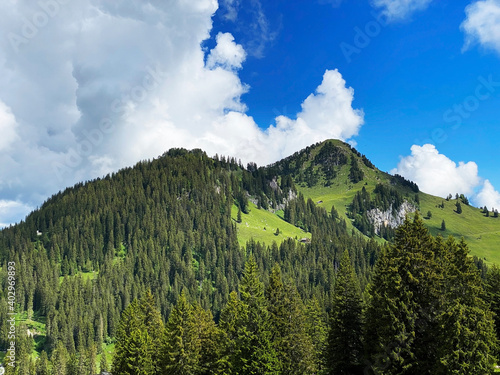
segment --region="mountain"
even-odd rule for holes
[[[157,159],[142,162],[102,178],[76,185],[51,197],[21,223],[0,231],[0,278],[4,287],[0,293],[0,348],[8,348],[9,312],[15,310],[22,338],[18,344],[19,353],[29,354],[32,349],[28,331],[34,338],[34,349],[38,352],[58,353],[63,350],[91,356],[90,348],[96,348],[99,358],[108,357],[113,349],[122,311],[149,290],[164,321],[183,294],[219,319],[221,311],[230,301],[230,292],[238,290],[247,259],[252,255],[265,283],[269,281],[274,265],[279,264],[284,280],[291,280],[301,301],[316,301],[323,315],[330,310],[335,276],[343,253],[347,250],[362,291],[372,276],[374,265],[385,244],[393,239],[395,226],[402,223],[406,214],[419,210],[425,215],[430,211],[432,215],[425,222],[431,232],[465,237],[470,242],[472,253],[489,262],[496,262],[495,241],[500,232],[500,219],[483,215],[479,209],[468,206],[466,197],[446,200],[420,192],[417,185],[399,176],[392,176],[377,169],[369,160],[346,143],[330,140],[311,146],[272,165],[259,168],[252,163],[244,167],[233,158],[220,157],[210,158],[201,150],[172,149]],[[7,288],[8,272],[15,272],[15,302],[8,299]],[[481,259],[476,259],[477,267],[484,269]],[[462,213],[455,212],[460,200]],[[447,230],[440,230],[444,218]]]
[[[467,198],[457,192],[450,192],[450,196],[445,199],[421,192],[415,183],[406,180],[400,176],[393,176],[376,168],[365,155],[361,154],[348,144],[337,140],[327,140],[300,151],[270,166],[263,168],[269,175],[290,176],[294,182],[297,192],[329,211],[333,205],[336,209],[340,218],[346,221],[348,228],[370,235],[375,234],[377,238],[390,236],[396,226],[402,223],[405,214],[418,210],[425,219],[425,223],[433,235],[453,236],[459,239],[464,236],[473,254],[489,263],[500,264],[500,219],[491,212],[487,215],[480,209],[470,205]],[[363,188],[370,194],[373,201],[363,210],[356,209],[357,215],[353,215],[352,205],[356,195],[362,193]],[[251,231],[239,224],[238,229],[241,236],[246,239],[255,235],[257,227],[251,214],[248,218]],[[457,202],[461,204],[462,214],[457,214]],[[277,210],[275,214],[283,219],[283,211]],[[264,238],[272,243],[272,236]],[[444,219],[445,230],[441,227]],[[385,201],[383,195],[390,196]],[[372,224],[376,228],[368,228]]]

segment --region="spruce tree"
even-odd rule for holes
[[[147,334],[151,341],[151,360],[154,373],[160,373],[161,360],[159,348],[163,345],[164,339],[164,327],[163,320],[159,311],[156,307],[154,297],[149,289],[139,301],[139,307]]]
[[[109,367],[106,353],[104,350],[101,354],[100,361],[99,360],[100,373],[109,371]]]
[[[451,235],[445,244],[445,263],[442,294],[445,296],[443,310],[440,316],[439,347],[439,361],[441,365],[434,370],[436,374],[460,373],[475,374],[487,374],[492,373],[495,360],[493,356],[497,350],[497,339],[494,329],[493,316],[484,299],[485,295],[478,270],[473,261],[468,255],[469,250],[463,238],[458,244]]]
[[[268,307],[273,346],[275,350],[277,357],[281,364],[281,373],[292,374],[309,374],[316,373],[317,370],[315,366],[313,344],[305,329],[305,314],[304,307],[295,287],[290,284],[283,285],[280,266],[275,265],[272,270],[270,277],[269,284],[266,290],[266,296],[268,303]]]
[[[147,349],[150,343],[150,341],[144,329],[137,300],[135,300],[123,311],[117,330],[115,350],[112,373],[119,375],[132,375],[144,373],[152,374],[152,362],[144,363],[150,358],[150,354]],[[144,367],[145,365],[149,368]]]
[[[90,374],[90,369],[88,357],[88,353],[82,346],[78,351],[77,372],[78,375],[85,375]]]
[[[195,323],[196,331],[195,340],[199,340],[201,347],[200,351],[199,370],[199,374],[214,374],[218,372],[220,360],[222,353],[220,346],[223,339],[220,329],[216,325],[213,319],[212,313],[203,309],[199,304],[196,304],[193,309],[193,318]]]
[[[313,296],[312,300],[309,300],[306,306],[306,320],[305,327],[307,335],[309,336],[313,344],[313,355],[315,366],[321,374],[325,368],[325,356],[328,331],[325,315],[317,298]]]
[[[439,236],[433,239],[417,215],[412,223],[407,219],[397,232],[395,244],[383,251],[377,263],[374,276],[369,289],[370,298],[366,316],[367,320],[366,334],[368,358],[367,368],[376,373],[391,374],[489,374],[493,368],[493,358],[497,345],[491,313],[483,299],[483,292],[478,271],[468,253],[468,249],[463,239],[459,244],[451,237],[446,242]]]
[[[93,375],[97,374],[97,362],[96,364],[97,356],[97,349],[95,345],[96,344],[92,344],[90,348],[86,351],[88,351],[88,372]]]
[[[36,363],[36,375],[51,375],[51,374],[48,357],[46,352],[42,351]]]
[[[485,283],[485,299],[489,305],[490,309],[494,314],[495,326],[497,338],[500,338],[500,269],[497,265],[493,265],[492,267],[488,269],[487,275]]]
[[[241,353],[243,367],[239,373],[242,374],[277,374],[279,369],[279,364],[271,340],[271,335],[268,312],[264,295],[264,289],[259,277],[259,271],[254,257],[250,256],[245,264],[245,270],[240,285],[241,300],[247,311],[243,316],[242,327],[245,331],[245,335],[240,335]]]
[[[62,341],[57,341],[55,350],[51,353],[51,360],[53,367],[53,375],[65,375],[67,370],[66,370],[69,357],[65,346]]]
[[[193,307],[188,301],[184,291],[183,290],[175,307],[170,314],[166,327],[165,343],[163,347],[163,364],[161,373],[186,374],[196,374],[200,370],[201,342],[197,334],[196,322],[194,318]]]
[[[433,328],[437,325],[434,306],[439,299],[439,277],[436,272],[436,266],[434,261],[433,240],[419,216],[415,215],[414,222],[407,219],[397,231],[394,245],[388,247],[383,250],[377,262],[372,281],[368,288],[369,302],[366,314],[366,331],[367,367],[376,373],[391,375],[396,374],[428,373],[427,363],[434,361],[436,345],[430,334]]]
[[[242,214],[241,209],[242,208],[238,207],[237,216],[237,220],[235,220],[239,223],[243,222],[242,221]]]
[[[158,343],[162,340],[161,334],[162,322],[158,319],[159,313],[153,310],[150,293],[148,292],[144,298],[139,301],[135,300],[126,308],[122,314],[117,330],[114,361],[112,373],[120,375],[144,374],[145,375],[156,374],[158,370]]]
[[[243,370],[244,364],[242,354],[243,344],[247,342],[247,333],[243,325],[247,318],[248,311],[246,306],[238,299],[237,293],[234,291],[230,293],[228,302],[221,312],[219,326],[222,332],[221,349],[221,356],[219,360],[218,367],[222,373],[229,374],[235,374],[239,373]]]
[[[441,225],[441,231],[446,231],[446,224],[444,219],[443,218]]]
[[[326,360],[327,370],[329,374],[339,374],[343,375],[362,374],[362,358],[363,354],[362,333],[362,303],[359,285],[347,250],[345,250],[341,260],[340,265],[335,281],[335,285],[332,298],[332,311],[330,317],[330,324],[326,354]]]

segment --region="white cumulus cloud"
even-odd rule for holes
[[[445,197],[450,193],[454,195],[456,193],[468,195],[473,194],[474,190],[480,183],[480,178],[478,175],[478,167],[476,163],[471,161],[467,163],[461,162],[457,164],[446,156],[439,153],[435,146],[430,144],[426,144],[422,146],[414,145],[411,148],[411,155],[403,157],[396,168],[391,171],[392,174],[398,174],[417,183],[423,192],[438,196]]]
[[[238,157],[244,162],[254,161],[261,165],[275,161],[314,142],[330,138],[348,139],[358,134],[363,122],[363,112],[352,107],[354,93],[337,70],[327,70],[313,95],[305,92],[301,112],[292,118],[279,116],[274,124],[256,124],[241,97],[251,89],[238,77],[248,52],[228,33],[217,34],[215,47],[207,53],[201,44],[210,37],[213,16],[218,7],[216,0],[174,0],[166,2],[135,0],[81,0],[74,2],[48,0],[44,2],[0,1],[0,34],[7,36],[0,39],[0,186],[0,198],[4,206],[0,213],[0,223],[8,224],[23,218],[29,208],[38,206],[49,196],[77,182],[94,178],[144,159],[156,157],[172,147],[202,148],[212,155],[216,153]],[[266,24],[259,1],[252,0],[253,7],[263,29]],[[237,8],[240,1],[225,1]]]
[[[242,68],[242,63],[246,57],[246,53],[241,45],[236,44],[234,41],[234,37],[229,33],[219,33],[216,37],[217,45],[210,53],[207,60],[207,67],[211,69],[220,66],[227,69]]]
[[[473,44],[478,43],[484,47],[500,53],[500,0],[482,0],[474,2],[466,7],[466,18],[461,25],[461,28],[465,34],[465,42],[464,49],[468,49]]]
[[[396,21],[406,19],[414,13],[425,9],[428,7],[432,0],[373,0],[373,5],[378,8],[382,8],[382,13],[387,16],[389,20]]]
[[[500,210],[500,192],[496,191],[494,187],[489,180],[485,180],[483,186],[481,190],[477,195],[475,199],[475,203],[479,206],[482,207],[486,206],[489,210],[495,209]]]
[[[295,120],[279,115],[276,120],[276,126],[269,128],[268,133],[274,142],[281,143],[281,157],[286,156],[307,145],[328,138],[335,138],[345,140],[357,135],[363,123],[364,114],[362,110],[352,109],[352,102],[354,98],[354,89],[346,87],[345,81],[337,70],[327,70],[323,76],[323,80],[314,93],[309,95],[302,104],[302,109]]]

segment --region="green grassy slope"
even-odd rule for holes
[[[349,229],[358,230],[353,227],[352,222],[347,216],[347,211],[356,193],[364,187],[370,192],[380,183],[390,184],[403,195],[413,199],[416,194],[410,189],[400,185],[394,185],[390,175],[375,168],[368,167],[363,161],[361,157],[346,144],[337,140],[329,140],[299,152],[297,160],[302,160],[302,165],[296,161],[291,162],[295,169],[291,172],[295,177],[297,190],[306,198],[310,198],[329,212],[333,204],[341,217],[346,221]],[[424,217],[430,210],[433,216],[425,221],[433,235],[441,234],[445,237],[452,235],[458,239],[464,237],[471,250],[471,254],[475,255],[489,263],[500,264],[500,218],[486,217],[480,209],[462,204],[463,213],[458,215],[455,211],[456,200],[447,200],[420,192],[418,194],[420,202],[420,211]],[[250,214],[242,216],[242,223],[237,225],[239,242],[242,246],[251,238],[269,244],[274,241],[279,242],[288,237],[296,238],[311,237],[301,230],[280,219],[279,212],[275,214],[262,209],[258,209],[250,203]],[[356,184],[352,183],[349,178],[350,163],[336,167],[336,175],[329,186],[325,186],[325,178],[321,171],[322,165],[315,163],[315,158],[327,142],[342,150],[350,158],[352,154],[357,160],[360,168],[364,174],[364,179]],[[297,181],[296,176],[301,175],[309,167],[320,176],[312,186],[304,181]],[[446,231],[441,231],[442,219],[446,224]],[[281,232],[279,236],[274,235],[275,230],[279,227]],[[237,208],[233,207],[233,218],[236,219]],[[444,209],[437,207],[444,201]]]
[[[482,213],[480,209],[462,204],[462,214],[456,213],[456,200],[447,201],[441,198],[425,194],[420,194],[421,200],[421,211],[425,216],[429,210],[432,214],[431,219],[425,219],[426,223],[434,235],[439,233],[445,236],[452,235],[458,238],[464,237],[469,245],[472,254],[475,255],[489,263],[500,264],[500,218],[487,217]],[[441,228],[442,219],[446,222],[446,231],[442,233]],[[436,207],[444,202],[444,209]]]
[[[333,204],[336,208],[341,218],[347,221],[348,228],[353,228],[351,221],[347,216],[347,210],[353,199],[356,193],[364,187],[371,192],[379,182],[387,180],[386,174],[380,171],[363,167],[365,174],[365,179],[355,184],[351,183],[348,178],[349,166],[343,166],[333,184],[329,186],[323,186],[322,181],[315,186],[309,187],[302,185],[297,186],[299,192],[303,194],[306,199],[310,198],[320,206],[324,207],[329,212]]]
[[[237,226],[239,245],[244,246],[252,238],[256,241],[271,245],[273,241],[279,244],[284,240],[290,237],[299,239],[304,238],[310,238],[311,234],[286,222],[279,216],[279,212],[275,213],[262,209],[258,209],[253,203],[249,202],[249,214],[242,214],[242,223],[236,223],[237,213],[237,208],[234,204],[232,208],[232,217]],[[279,235],[275,235],[276,229],[279,229]]]
[[[500,264],[500,218],[486,217],[480,209],[462,204],[463,213],[458,215],[455,211],[456,200],[445,201],[445,199],[420,192],[418,194],[420,201],[420,211],[424,217],[430,210],[433,216],[425,221],[433,235],[441,234],[445,237],[452,235],[459,239],[464,236],[471,250],[471,254],[475,255],[489,263]],[[373,190],[378,183],[391,183],[391,175],[374,168],[370,168],[363,163],[360,157],[356,156],[359,165],[364,174],[364,179],[356,184],[350,182],[349,177],[350,165],[343,165],[338,170],[337,175],[330,186],[324,186],[325,179],[321,177],[314,186],[308,186],[305,182],[297,183],[297,189],[306,199],[310,198],[319,205],[324,207],[328,212],[334,204],[341,218],[345,219],[349,228],[356,230],[352,225],[351,220],[347,217],[346,212],[356,193],[364,187],[369,191]],[[315,171],[319,171],[322,166],[314,164],[314,159],[323,145],[327,142],[344,149],[349,155],[353,153],[349,146],[342,142],[335,140],[329,140],[309,149],[308,159],[302,169],[312,166]],[[405,187],[397,185],[392,185],[402,194],[413,198],[415,193]],[[442,219],[446,224],[446,231],[441,231]],[[445,209],[436,207],[444,201]]]
[[[456,214],[455,200],[446,201],[445,199],[419,192],[420,202],[420,211],[423,217],[431,210],[432,217],[424,220],[433,235],[440,234],[444,237],[452,235],[458,239],[464,237],[468,244],[472,254],[490,263],[500,264],[500,218],[486,217],[480,209],[462,204],[462,214]],[[314,202],[323,201],[319,204],[329,210],[333,204],[342,218],[347,221],[348,227],[352,228],[351,220],[346,217],[346,208],[352,201],[354,195],[364,184],[359,182],[359,189],[355,186],[351,189],[337,187],[324,187],[318,186],[311,188],[299,188],[306,198],[311,198]],[[446,231],[441,231],[442,219],[446,224]],[[444,201],[445,209],[436,207]],[[371,188],[372,181],[368,184]]]

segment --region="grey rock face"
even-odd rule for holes
[[[403,224],[407,214],[415,212],[417,209],[417,207],[405,200],[400,207],[398,211],[394,212],[392,204],[387,211],[382,211],[378,208],[368,211],[367,214],[369,220],[371,224],[373,224],[377,233],[380,233],[380,228],[384,225],[387,227],[395,228]]]

